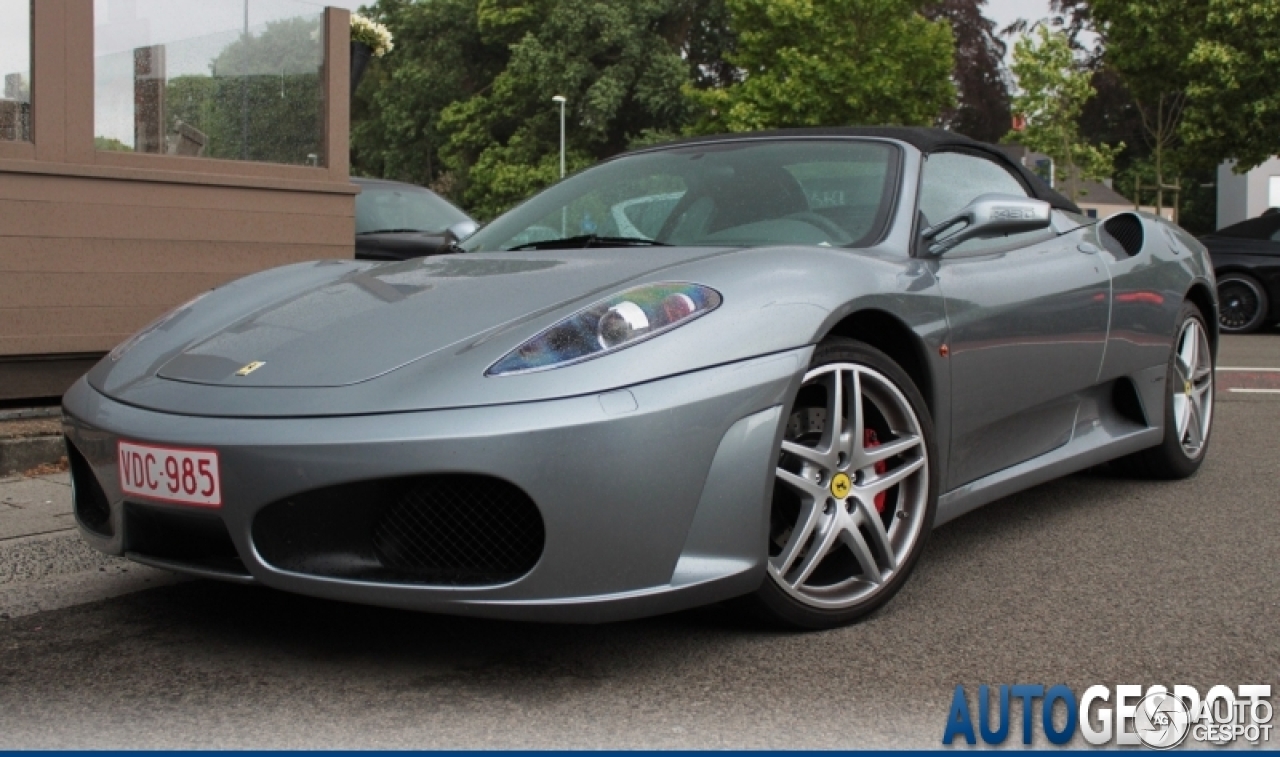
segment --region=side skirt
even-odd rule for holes
[[[1115,406],[1114,381],[1084,392],[1070,441],[1052,451],[963,485],[940,496],[934,526],[939,526],[993,501],[1032,487],[1159,444],[1163,437],[1162,414],[1156,413],[1158,421],[1154,427],[1137,421]],[[1138,373],[1135,382],[1141,388],[1156,375],[1156,368]],[[1164,366],[1160,366],[1158,376],[1163,379]],[[1163,396],[1163,381],[1158,389]]]

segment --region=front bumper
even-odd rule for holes
[[[599,622],[668,612],[749,593],[763,580],[773,467],[786,408],[797,390],[812,348],[804,348],[660,380],[604,394],[512,405],[349,417],[277,419],[210,418],[159,413],[115,402],[80,380],[64,398],[64,429],[74,453],[97,484],[106,525],[80,522],[82,535],[96,549],[172,569],[333,599],[446,613],[550,621]],[[253,519],[267,505],[335,485],[428,474],[477,474],[503,479],[522,489],[539,508],[546,532],[542,556],[527,574],[501,585],[449,586],[357,580],[283,570],[264,559],[254,544]],[[213,517],[222,520],[243,569],[225,569],[171,555],[160,558],[139,552],[130,514],[141,505],[153,511],[182,512],[186,507],[126,499],[120,490],[116,450],[119,440],[218,450],[224,503]],[[77,510],[89,493],[78,483]]]

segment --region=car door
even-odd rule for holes
[[[1040,455],[1070,441],[1080,400],[1078,393],[1096,384],[1107,338],[1110,303],[1110,276],[1095,247],[1081,244],[1082,229],[1063,234],[1051,229],[991,239],[971,240],[930,261],[945,299],[949,330],[948,344],[951,376],[951,443],[948,490]],[[930,155],[923,170],[918,205],[924,223],[935,223],[953,215],[978,196],[989,193],[1030,195],[1021,180],[994,160],[967,153],[949,152]]]

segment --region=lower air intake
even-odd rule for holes
[[[499,479],[468,475],[425,476],[399,494],[373,525],[372,543],[379,562],[387,569],[413,576],[424,582],[460,585],[481,585],[511,581],[529,572],[541,556],[545,538],[542,519],[534,502],[520,489]]]
[[[109,536],[113,534],[111,519],[110,504],[104,491],[97,479],[90,464],[70,440],[64,437],[73,485],[73,507],[78,521],[88,530],[102,536]]]

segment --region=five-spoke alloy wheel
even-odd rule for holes
[[[779,455],[771,517],[767,581],[756,596],[773,617],[796,627],[821,628],[846,623],[876,608],[898,590],[913,565],[932,524],[936,495],[933,470],[933,431],[923,400],[906,374],[886,356],[862,343],[833,339],[819,347],[792,409]]]
[[[1205,329],[1200,320],[1191,317],[1183,322],[1176,344],[1174,371],[1178,382],[1172,389],[1172,410],[1176,434],[1183,451],[1189,459],[1198,459],[1203,454],[1211,426],[1214,396],[1214,368],[1211,351]]]
[[[1164,434],[1161,444],[1117,461],[1119,466],[1141,476],[1160,479],[1183,479],[1195,474],[1204,459],[1211,435],[1214,397],[1214,355],[1206,320],[1195,304],[1184,303],[1173,343],[1167,371]]]

